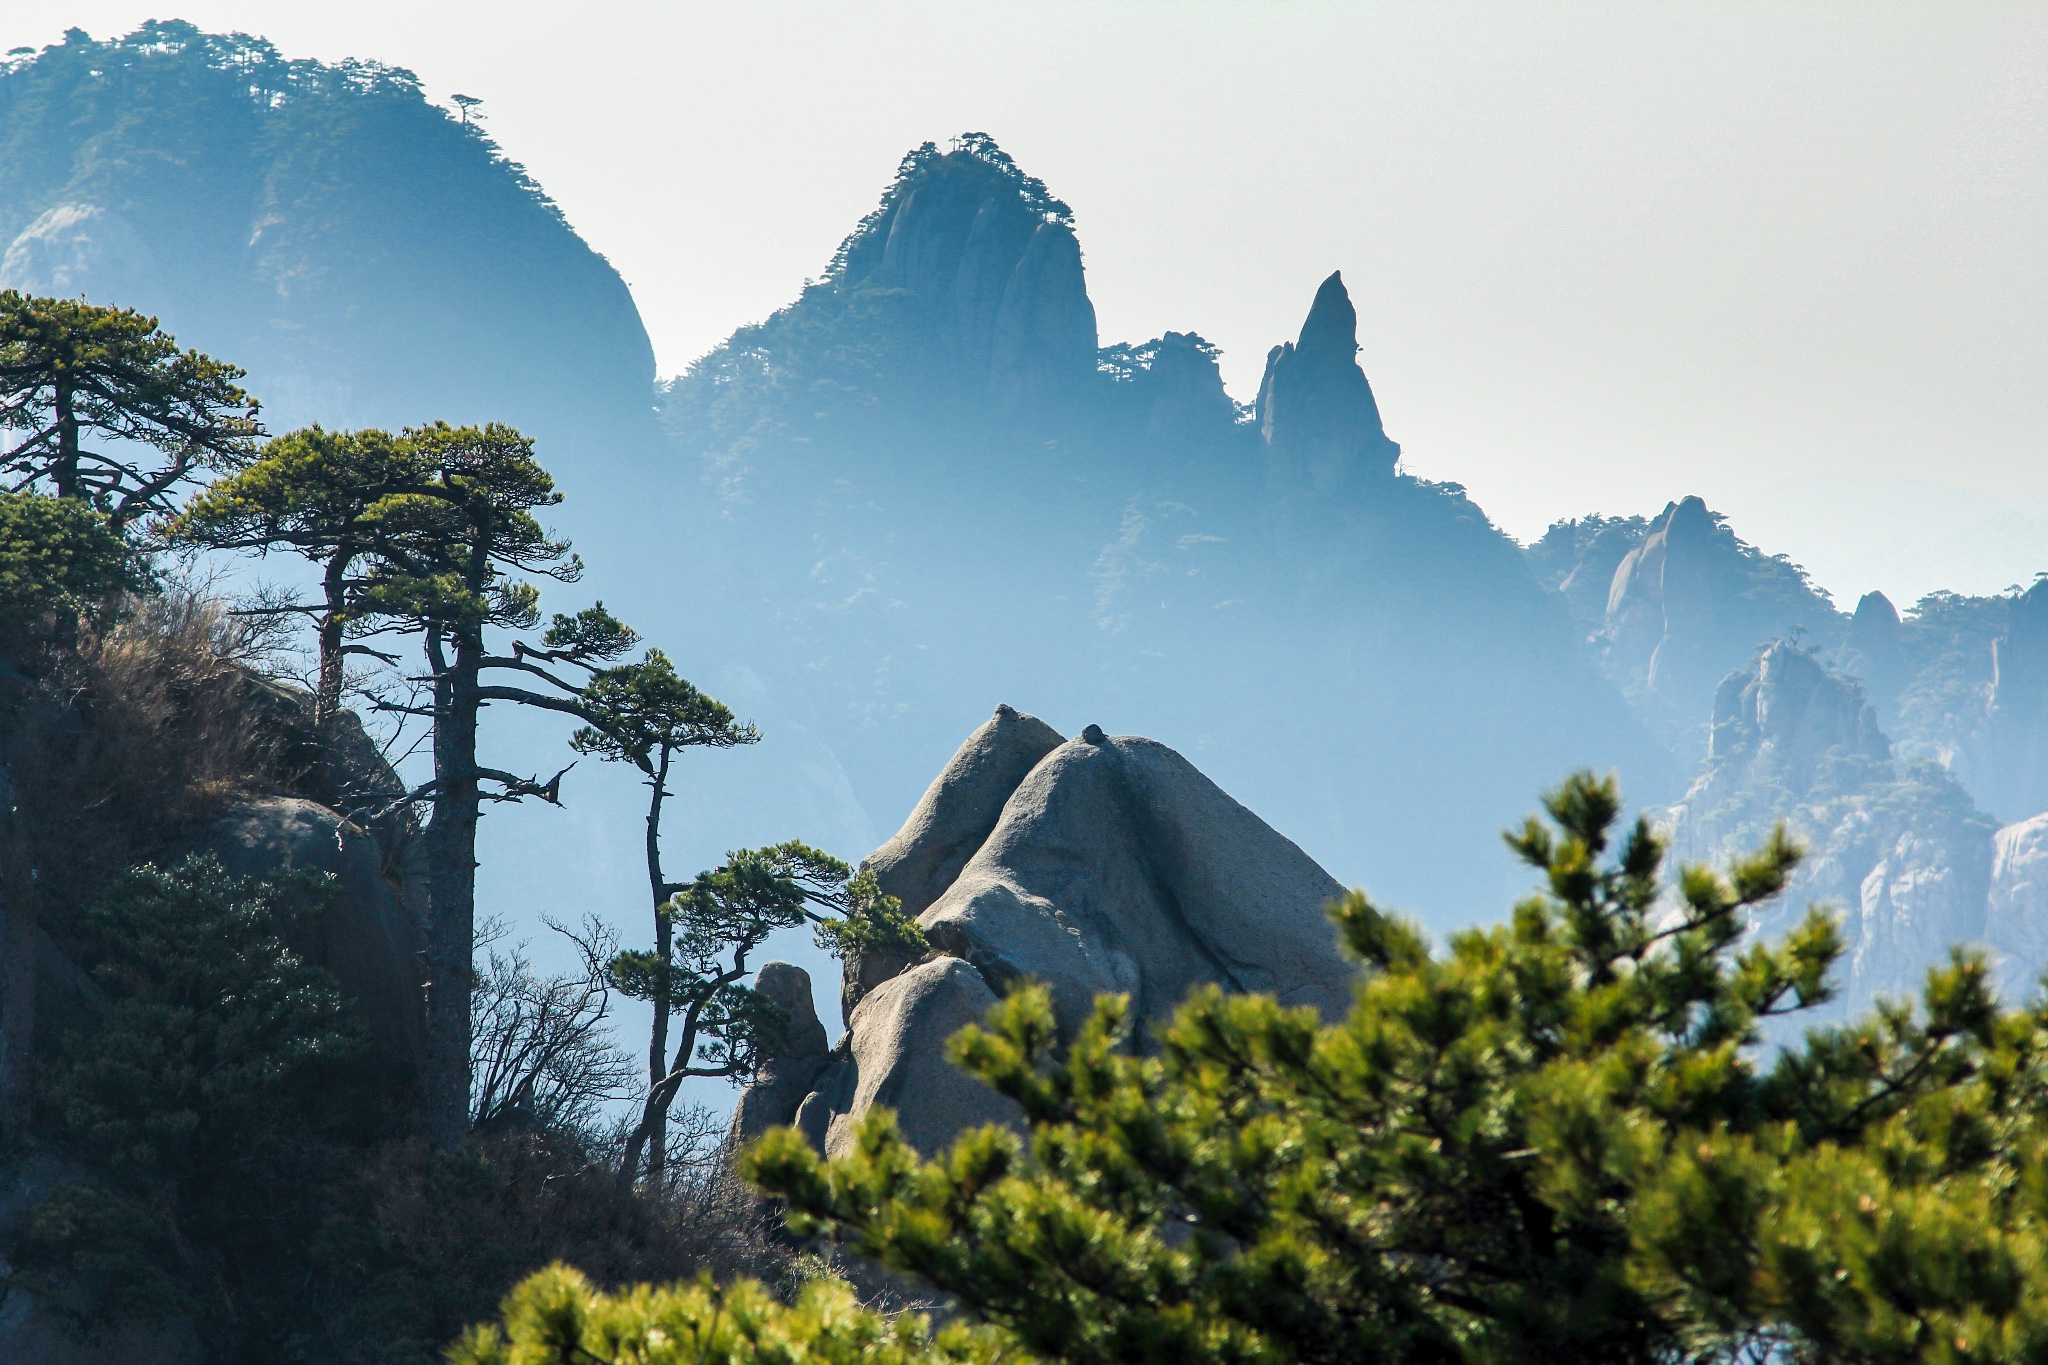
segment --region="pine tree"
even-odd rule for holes
[[[546,782],[478,764],[478,730],[483,707],[495,701],[534,706],[589,720],[577,702],[580,686],[550,670],[565,665],[592,668],[630,649],[638,637],[599,606],[572,617],[557,615],[538,648],[516,641],[507,656],[488,652],[489,631],[529,629],[539,624],[539,591],[529,576],[573,583],[582,569],[567,543],[548,534],[532,514],[561,501],[550,477],[533,456],[531,439],[502,424],[459,428],[441,423],[404,432],[402,439],[425,473],[418,486],[379,502],[376,559],[357,599],[360,611],[424,637],[426,705],[384,707],[426,718],[432,727],[433,778],[410,795],[430,807],[424,837],[429,889],[426,1136],[440,1150],[458,1146],[468,1133],[477,824],[483,802],[536,798],[557,804],[561,772]],[[487,672],[516,672],[544,683],[547,691],[485,682]]]
[[[667,1117],[677,1081],[671,1083],[668,1041],[674,1006],[670,971],[674,942],[671,900],[690,885],[668,881],[663,870],[661,835],[669,782],[676,759],[688,748],[729,748],[759,742],[758,729],[738,722],[729,709],[682,678],[664,652],[650,648],[642,661],[598,671],[583,690],[583,698],[598,720],[573,734],[571,748],[613,762],[628,763],[642,773],[650,790],[644,835],[644,850],[654,925],[654,960],[664,966],[646,975],[645,987],[653,1010],[648,1052],[648,1097],[626,1161],[622,1162],[622,1179],[633,1180],[637,1152],[643,1144],[648,1155],[647,1178],[658,1181],[667,1155]]]
[[[244,371],[189,349],[181,351],[155,320],[128,309],[100,307],[82,301],[34,297],[12,290],[0,292],[0,430],[25,434],[0,456],[0,468],[17,490],[36,486],[65,499],[82,499],[105,513],[116,531],[150,512],[168,512],[175,490],[205,469],[231,467],[250,457],[259,430],[256,401],[239,387]]]
[[[384,513],[399,512],[402,525],[417,509],[409,506],[434,475],[416,444],[383,431],[329,432],[316,425],[266,442],[254,461],[207,487],[164,524],[163,536],[171,544],[258,553],[285,550],[306,558],[322,572],[319,603],[276,608],[312,617],[318,650],[313,719],[325,760],[333,749],[333,723],[341,710],[349,655],[371,654],[388,661],[391,656],[349,637],[375,632],[380,618],[367,607],[366,592],[378,576],[377,550],[395,540]]]

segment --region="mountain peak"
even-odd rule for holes
[[[1258,402],[1258,424],[1267,448],[1270,478],[1283,490],[1329,493],[1361,479],[1392,474],[1401,448],[1387,437],[1368,379],[1357,362],[1357,315],[1339,272],[1334,272],[1320,285],[1296,343],[1275,347],[1269,356]]]
[[[1320,360],[1328,356],[1340,363],[1355,356],[1357,351],[1357,315],[1339,271],[1333,271],[1319,287],[1296,344],[1297,353]]]
[[[967,133],[944,153],[928,141],[905,157],[880,203],[847,237],[829,267],[826,279],[843,292],[890,290],[906,294],[943,355],[986,381],[990,394],[1009,406],[1043,400],[1093,375],[1098,337],[1070,209],[1020,168],[987,134]]]

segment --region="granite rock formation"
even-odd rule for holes
[[[1994,643],[1992,684],[1984,730],[1972,750],[1972,781],[1984,805],[2004,818],[2015,821],[2048,811],[2048,579],[2043,579],[2009,603],[2009,620],[2004,636]]]
[[[1906,679],[1904,628],[1896,607],[1884,593],[1874,590],[1860,598],[1850,620],[1838,663],[1841,672],[1860,680],[1867,696],[1882,716],[1894,716]]]
[[[815,1012],[810,975],[804,969],[785,962],[774,961],[764,964],[756,975],[755,988],[789,1015],[781,1037],[767,1051],[761,1070],[741,1097],[733,1118],[732,1130],[737,1142],[749,1143],[775,1124],[787,1123],[813,1087],[816,1078],[830,1058],[829,1040]]]
[[[957,367],[1003,406],[1032,406],[1055,401],[1091,379],[1097,359],[1096,321],[1069,210],[1013,165],[986,135],[967,134],[947,153],[927,144],[905,160],[904,172],[873,215],[849,238],[832,270],[832,285],[844,296],[891,293],[923,323],[925,338],[950,368]]]
[[[1651,711],[1682,731],[1706,711],[1721,679],[1742,666],[1755,649],[1802,628],[1832,643],[1838,615],[1794,565],[1762,555],[1738,539],[1700,498],[1690,496],[1667,506],[1615,569],[1608,591],[1604,625],[1598,637],[1610,674]]]
[[[1326,495],[1356,488],[1393,474],[1401,448],[1388,438],[1369,382],[1357,360],[1357,315],[1339,272],[1334,272],[1320,285],[1296,342],[1278,345],[1269,352],[1257,402],[1257,422],[1266,451],[1269,482],[1277,490],[1303,495]]]
[[[266,878],[291,870],[314,869],[334,877],[334,893],[322,914],[288,927],[285,937],[293,949],[332,973],[343,992],[355,1002],[382,1072],[402,1087],[410,1086],[423,1061],[425,1019],[422,1008],[424,924],[420,915],[424,880],[404,877],[402,850],[388,849],[367,830],[322,804],[295,796],[251,798],[232,807],[196,851],[213,853],[232,876]]]
[[[1991,892],[1994,826],[1947,771],[1927,761],[1899,761],[1859,683],[1830,672],[1820,653],[1781,642],[1766,648],[1748,670],[1730,675],[1717,690],[1706,763],[1684,799],[1665,813],[1677,860],[1719,862],[1755,846],[1781,821],[1809,848],[1786,893],[1761,910],[1755,928],[1770,935],[1785,931],[1817,902],[1843,915],[1848,954],[1838,968],[1842,1011],[1859,1010],[1878,994],[1910,994],[1952,943],[1984,943],[1996,937],[1987,921],[1987,897]],[[2044,963],[2029,947],[2022,952],[2038,966]]]
[[[1045,723],[1004,706],[962,746],[897,835],[868,861],[886,887],[916,909],[935,953],[854,994],[848,1030],[808,1094],[793,1104],[779,1068],[743,1100],[740,1126],[751,1133],[773,1122],[793,1122],[829,1153],[843,1150],[858,1117],[874,1104],[891,1105],[920,1150],[934,1151],[964,1126],[1015,1120],[1008,1104],[945,1062],[944,1041],[1022,979],[1050,986],[1062,1035],[1071,1037],[1100,993],[1127,992],[1141,1026],[1161,1021],[1197,985],[1271,993],[1287,1005],[1311,1005],[1330,1018],[1347,1008],[1357,969],[1340,954],[1325,908],[1343,889],[1314,862],[1167,747],[1146,739],[1109,736],[1093,725],[1064,743]]]
[[[2008,993],[2018,995],[2034,987],[2039,974],[2048,966],[2048,812],[2001,828],[1994,837],[1989,893],[1984,916],[1984,937],[2000,954],[2001,981]]]

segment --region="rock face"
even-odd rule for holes
[[[1941,962],[1952,944],[1984,943],[1986,904],[1992,849],[1981,828],[1909,829],[1902,832],[1861,884],[1859,897],[1852,904],[1852,946],[1847,975],[1854,997],[1861,1003],[1881,993],[1901,997],[1919,990],[1928,968]]]
[[[1239,805],[1173,751],[1152,741],[1090,732],[1047,755],[1011,796],[998,825],[951,886],[919,919],[935,945],[971,963],[999,991],[1026,977],[1050,985],[1063,1030],[1076,1029],[1100,992],[1129,992],[1139,1017],[1160,1020],[1196,985],[1214,981],[1232,990],[1272,992],[1286,1005],[1309,1004],[1336,1014],[1347,1004],[1355,971],[1338,952],[1324,909],[1343,889],[1298,848]]]
[[[945,892],[995,828],[1011,795],[1043,758],[1066,742],[1063,736],[1041,720],[1002,703],[991,718],[968,737],[922,797],[898,834],[871,854],[863,865],[874,872],[884,893],[899,898],[907,914],[920,915]]]
[[[873,1104],[890,1105],[919,1149],[933,1152],[965,1126],[1016,1120],[1008,1104],[946,1062],[943,1043],[962,1025],[980,1020],[1002,992],[1026,977],[1051,987],[1062,1033],[1071,1038],[1101,992],[1128,992],[1140,1022],[1159,1022],[1198,984],[1272,993],[1287,1005],[1312,1005],[1330,1018],[1346,1010],[1357,969],[1340,954],[1325,908],[1343,889],[1302,851],[1232,799],[1172,750],[1147,739],[1107,736],[1094,725],[1069,742],[1035,718],[1004,707],[964,743],[898,834],[868,861],[888,889],[916,908],[936,955],[869,986],[850,1010],[850,1029],[802,1103],[789,1106],[777,1077],[750,1091],[742,1105],[749,1125],[793,1121],[829,1153],[844,1149],[856,1120]]]
[[[751,1142],[771,1127],[789,1121],[830,1058],[829,1043],[812,1001],[810,975],[800,967],[780,961],[765,963],[756,976],[755,988],[785,1010],[790,1017],[782,1038],[769,1054],[755,1080],[743,1094],[733,1117],[732,1131],[739,1144]]]
[[[1197,334],[1169,331],[1139,350],[1149,354],[1149,363],[1133,376],[1137,394],[1145,409],[1145,431],[1148,439],[1177,438],[1200,440],[1236,421],[1236,407],[1226,391],[1218,363],[1219,350]]]
[[[1610,584],[1601,639],[1611,674],[1682,725],[1706,711],[1718,683],[1732,670],[1739,669],[1754,649],[1799,627],[1831,633],[1837,614],[1789,564],[1763,556],[1737,539],[1697,496],[1671,504],[1651,524],[1647,536],[1619,562]]]
[[[2012,601],[2006,634],[1995,642],[1993,684],[1984,734],[1976,745],[1972,767],[1978,793],[1988,808],[2009,819],[2020,819],[2048,810],[2048,578]]]
[[[1902,622],[1894,605],[1884,593],[1873,590],[1860,598],[1851,619],[1840,657],[1840,670],[1861,680],[1867,695],[1883,716],[1894,715],[1906,670]]]
[[[983,135],[967,134],[946,154],[928,144],[906,159],[903,174],[874,215],[843,245],[834,282],[845,294],[902,290],[942,357],[977,378],[1005,407],[1041,404],[1066,394],[1093,375],[1098,334],[1070,212],[1037,182],[1019,173],[1006,155]]]
[[[1768,935],[1782,934],[1818,902],[1842,914],[1848,951],[1837,969],[1842,994],[1834,1013],[1860,1012],[1876,995],[1914,993],[1951,944],[1989,942],[2032,972],[2048,959],[2010,927],[1994,930],[1987,917],[1993,862],[1992,826],[1953,777],[1932,762],[1898,762],[1861,685],[1831,672],[1818,653],[1780,642],[1763,651],[1749,670],[1728,676],[1717,690],[1705,766],[1682,802],[1669,810],[1673,851],[1682,862],[1717,861],[1751,850],[1782,820],[1810,850],[1785,892],[1761,911],[1755,928]]]
[[[2000,956],[2001,983],[2010,995],[2023,994],[2035,985],[2033,978],[2048,964],[2048,813],[2001,828],[1994,837],[1989,893],[1984,916],[1984,938]]]
[[[998,998],[980,974],[960,959],[942,956],[911,968],[874,990],[857,1010],[842,1053],[819,1079],[817,1091],[803,1100],[794,1117],[795,1125],[831,1156],[849,1151],[857,1121],[875,1104],[895,1109],[904,1136],[926,1156],[943,1149],[959,1131],[991,1122],[1022,1126],[1015,1106],[952,1065],[945,1054],[945,1041],[965,1025],[981,1022]]]
[[[1357,316],[1338,271],[1321,284],[1297,341],[1277,346],[1269,353],[1257,405],[1258,426],[1266,448],[1269,478],[1276,489],[1326,494],[1392,475],[1401,448],[1387,437],[1371,387],[1357,360]]]
[[[336,878],[335,894],[328,910],[313,921],[288,928],[290,946],[333,974],[344,993],[356,1001],[380,1062],[408,1083],[421,1064],[424,1043],[423,976],[424,925],[406,902],[404,881],[387,873],[386,851],[371,834],[323,805],[291,796],[250,800],[230,810],[198,851],[213,852],[233,876],[269,877],[288,870],[315,868]]]
[[[152,250],[126,216],[89,203],[65,202],[50,207],[21,230],[0,257],[0,286],[55,297],[116,299],[149,313],[164,297],[164,285]]]
[[[1882,764],[1892,754],[1875,712],[1858,686],[1830,673],[1818,659],[1798,647],[1779,642],[1765,649],[1750,672],[1730,674],[1717,688],[1710,731],[1705,795],[1717,787],[1770,785],[1801,794],[1812,789],[1827,759],[1853,756]]]

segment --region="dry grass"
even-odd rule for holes
[[[775,1233],[775,1213],[717,1163],[706,1163],[659,1193],[620,1191],[609,1163],[536,1132],[482,1139],[455,1153],[435,1157],[416,1141],[388,1145],[367,1160],[350,1206],[361,1221],[352,1230],[330,1225],[331,1244],[361,1248],[345,1263],[326,1266],[332,1299],[351,1305],[341,1316],[354,1349],[341,1352],[347,1361],[431,1362],[461,1329],[488,1316],[505,1294],[526,1275],[557,1261],[573,1264],[605,1286],[687,1279],[706,1269],[722,1281],[741,1274],[793,1288],[800,1260]]]
[[[134,601],[111,624],[82,623],[70,638],[46,637],[33,649],[15,651],[23,666],[13,683],[6,750],[19,810],[18,845],[46,909],[81,904],[109,876],[139,862],[159,858],[206,826],[237,794],[288,786],[289,733],[276,723],[277,706],[263,704],[272,689],[250,666],[261,641],[218,600],[198,592],[175,590]]]

